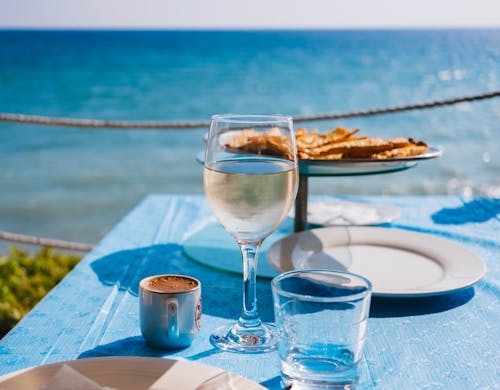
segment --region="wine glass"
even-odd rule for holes
[[[256,353],[270,351],[276,348],[277,336],[274,325],[261,322],[257,309],[256,288],[256,271],[259,249],[264,239],[274,231],[288,214],[297,193],[298,175],[296,149],[292,118],[284,115],[245,115],[228,114],[213,116],[207,141],[204,170],[204,190],[216,217],[223,227],[237,242],[241,250],[243,261],[243,306],[241,315],[235,325],[218,329],[211,335],[210,340],[213,345],[227,351]]]

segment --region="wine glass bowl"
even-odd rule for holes
[[[213,116],[207,141],[204,170],[204,186],[206,195],[217,219],[228,233],[235,239],[241,249],[243,261],[243,306],[242,313],[236,325],[226,328],[218,329],[211,337],[212,344],[224,350],[243,352],[265,352],[276,348],[277,337],[271,324],[263,324],[258,313],[255,287],[258,252],[263,240],[275,230],[287,215],[296,196],[298,181],[296,150],[292,118],[284,115],[242,115],[229,114]]]

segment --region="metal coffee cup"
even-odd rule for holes
[[[199,331],[201,318],[201,281],[189,276],[168,274],[170,275],[157,275],[145,278],[140,283],[140,322],[141,332],[146,342],[155,347],[175,349],[189,346]]]

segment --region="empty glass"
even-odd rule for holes
[[[371,283],[363,277],[346,272],[323,270],[303,270],[288,272],[275,277],[272,282],[275,317],[279,335],[279,352],[281,364],[282,385],[286,388],[301,389],[351,389],[356,386],[359,376],[357,367],[362,354],[371,297]]]

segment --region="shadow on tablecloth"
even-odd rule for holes
[[[398,317],[423,315],[447,311],[465,304],[473,298],[475,294],[473,286],[462,290],[446,294],[429,297],[415,298],[389,298],[373,297],[371,302],[370,313],[370,317],[375,318]]]
[[[465,203],[461,206],[456,208],[444,208],[430,216],[435,224],[463,224],[471,222],[478,223],[485,222],[500,215],[500,198],[480,198]]]
[[[77,359],[112,356],[135,356],[158,357],[163,357],[169,355],[168,351],[152,348],[146,344],[141,336],[135,336],[118,340],[111,343],[100,345],[93,349],[84,352],[79,355]]]
[[[188,259],[184,254],[180,245],[176,244],[163,244],[115,252],[93,261],[89,264],[102,284],[106,286],[116,286],[121,293],[127,293],[137,297],[140,280],[151,275],[164,274],[184,274],[192,276],[200,280],[202,285],[203,313],[221,318],[232,319],[236,320],[240,314],[243,283],[241,275],[237,275],[213,269]],[[270,284],[270,280],[258,279],[256,288],[259,304],[259,312],[263,321],[273,321],[274,317]]]

